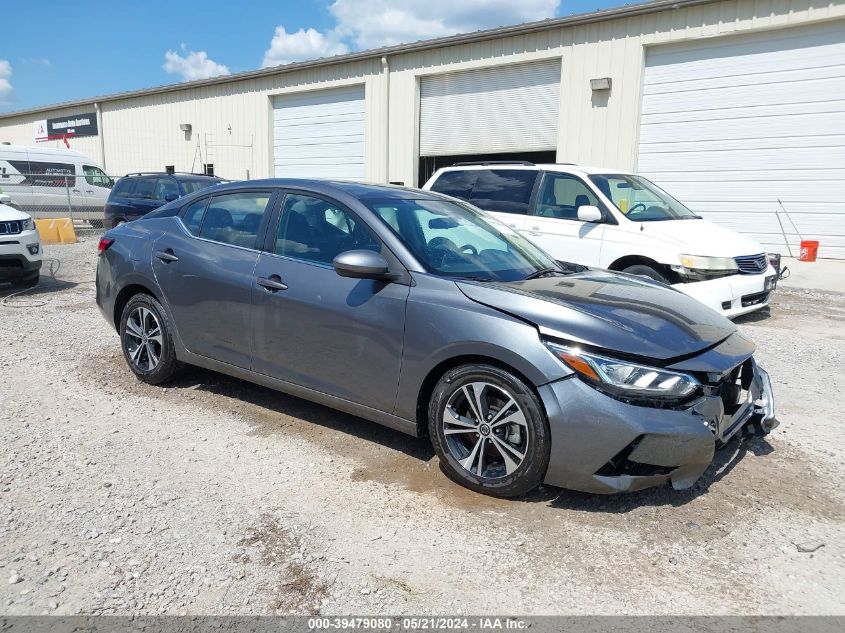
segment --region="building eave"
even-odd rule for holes
[[[324,58],[299,62],[205,79],[140,89],[41,106],[0,114],[0,120],[82,106],[88,106],[138,97],[174,92],[261,78],[333,65],[373,60],[398,55],[539,32],[655,13],[711,3],[719,0],[654,0],[649,2],[514,25],[373,49]]]

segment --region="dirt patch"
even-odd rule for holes
[[[306,560],[317,560],[308,553],[298,537],[294,535],[276,518],[269,514],[264,514],[257,525],[247,530],[247,535],[239,541],[238,545],[252,551],[257,550],[264,565],[275,568],[278,574],[278,581],[274,587],[264,589],[270,593],[269,603],[272,610],[278,614],[315,614],[319,612],[319,606],[329,587],[328,583],[317,579],[317,574],[310,569]],[[248,554],[243,553],[232,558],[237,562],[247,563],[251,560]]]

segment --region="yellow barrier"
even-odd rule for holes
[[[71,218],[56,218],[54,219],[36,219],[35,222],[42,244],[65,244],[76,243],[77,239]]]

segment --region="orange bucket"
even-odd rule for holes
[[[811,240],[802,240],[800,243],[800,252],[799,261],[808,262],[815,262],[817,257],[819,242]]]

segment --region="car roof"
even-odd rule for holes
[[[547,163],[529,164],[515,163],[511,164],[503,162],[494,162],[486,164],[457,165],[441,168],[440,172],[472,170],[503,170],[550,171],[564,173],[570,173],[583,175],[602,174],[626,174],[631,173],[625,170],[596,166],[588,166],[566,163]]]
[[[214,187],[214,192],[252,188],[270,187],[279,188],[304,189],[327,195],[345,194],[361,200],[420,199],[427,199],[438,200],[443,199],[439,195],[418,189],[392,185],[335,180],[307,179],[271,178],[266,179],[231,182]]]
[[[182,173],[152,172],[133,172],[125,175],[121,178],[127,179],[125,178],[164,177],[170,177],[182,180],[222,180],[222,178],[218,176],[212,176],[204,174]]]

